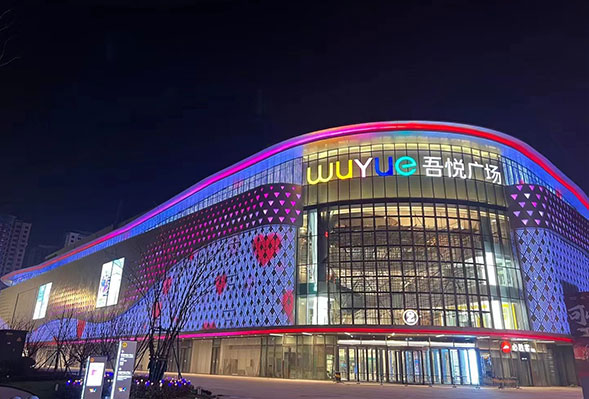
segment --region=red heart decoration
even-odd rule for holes
[[[77,323],[77,337],[79,340],[82,336],[85,328],[86,322],[85,320],[78,320]]]
[[[160,302],[155,302],[152,307],[152,317],[155,319],[159,318],[161,314],[161,306]]]
[[[162,289],[164,295],[167,295],[172,284],[172,277],[169,277],[164,280]]]
[[[294,306],[294,300],[293,291],[291,290],[286,290],[283,295],[281,300],[283,308],[283,309],[288,318],[290,323],[294,323],[294,316],[293,312]]]
[[[277,233],[271,233],[266,235],[261,234],[255,237],[253,241],[253,247],[255,255],[258,261],[262,266],[266,266],[270,261],[278,252],[280,250],[281,238]]]
[[[215,280],[216,292],[217,290],[218,295],[221,295],[227,283],[227,277],[225,273],[223,273],[223,274],[216,277]]]

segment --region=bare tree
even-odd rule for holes
[[[123,337],[126,331],[122,319],[116,316],[116,311],[113,309],[110,313],[106,315],[106,320],[100,323],[96,323],[91,335],[95,340],[96,344],[95,349],[97,355],[104,356],[107,358],[107,366],[114,370],[115,366],[118,344],[118,338]]]
[[[14,22],[13,14],[13,10],[9,9],[0,14],[0,67],[6,66],[20,57],[16,56],[9,56],[7,51],[9,42],[14,38],[9,35],[9,29],[13,26]]]
[[[82,375],[82,371],[87,358],[97,353],[97,344],[96,339],[89,334],[84,334],[84,330],[86,325],[86,321],[84,321],[81,329],[77,333],[77,339],[68,341],[67,346],[68,346],[67,351],[72,362],[78,363],[78,371],[80,376]],[[90,318],[87,323],[92,323],[94,319]],[[80,321],[78,321],[78,326],[80,326]]]
[[[52,341],[50,348],[51,348],[51,353],[47,360],[47,364],[53,367],[53,372],[63,371],[65,374],[69,372],[74,360],[71,356],[70,349],[71,342],[74,338],[72,333],[75,329],[77,321],[74,317],[74,313],[72,309],[64,309],[55,322],[49,325],[48,334]]]
[[[212,283],[222,267],[216,263],[217,256],[224,248],[220,245],[209,245],[175,262],[169,262],[170,266],[162,271],[155,282],[150,284],[137,273],[129,272],[128,277],[139,293],[149,315],[147,323],[144,327],[138,348],[138,358],[139,362],[147,353],[149,356],[149,379],[153,382],[161,380],[167,368],[167,363],[180,335],[189,320],[190,314],[197,311],[197,305],[216,287]],[[180,366],[178,372],[180,376]]]

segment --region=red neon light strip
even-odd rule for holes
[[[179,338],[205,338],[258,335],[280,334],[313,333],[319,334],[338,333],[390,334],[444,335],[457,336],[472,336],[479,337],[488,336],[503,339],[511,339],[516,338],[534,340],[547,340],[570,343],[573,341],[570,337],[560,335],[545,333],[537,333],[528,331],[500,330],[480,330],[470,329],[454,330],[418,328],[380,327],[373,328],[351,327],[286,327],[284,328],[278,328],[236,331],[215,331],[185,334],[181,334]]]
[[[353,327],[330,327],[326,326],[316,327],[300,327],[290,327],[248,330],[224,331],[214,331],[183,334],[179,335],[179,339],[228,337],[262,335],[279,334],[290,334],[313,333],[317,334],[350,333],[378,334],[425,335],[463,336],[486,337],[491,337],[501,339],[547,340],[566,343],[572,343],[573,339],[570,337],[556,334],[544,333],[539,333],[528,331],[504,330],[482,330],[472,329],[448,330],[437,328],[430,329],[426,328],[378,327],[373,328]],[[123,339],[142,341],[146,338],[143,336],[129,337],[110,338],[105,341],[109,342],[114,342]],[[84,340],[69,341],[72,343],[84,343]],[[101,342],[97,339],[90,339],[89,342]],[[53,341],[46,342],[52,345],[56,343]],[[156,336],[156,339],[161,339],[161,336]]]
[[[41,264],[9,273],[1,278],[4,283],[11,285],[11,278],[16,275],[41,269],[129,231],[135,227],[175,205],[199,191],[254,164],[264,160],[283,151],[302,145],[321,140],[363,133],[373,133],[387,131],[417,130],[461,134],[487,139],[506,145],[518,151],[541,167],[566,188],[589,210],[589,200],[585,194],[571,182],[546,159],[531,147],[519,140],[498,132],[469,126],[434,122],[376,122],[370,123],[344,126],[318,131],[293,138],[273,146],[213,175],[126,225],[110,233]]]

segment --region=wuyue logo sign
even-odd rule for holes
[[[358,177],[365,178],[369,170],[374,169],[374,176],[410,176],[418,173],[419,165],[415,158],[408,156],[401,156],[395,160],[391,155],[382,162],[378,157],[362,160],[357,158],[348,160],[325,163],[319,162],[316,168],[307,167],[306,175],[308,184],[313,185],[320,183],[326,183],[336,178],[342,180]],[[424,156],[421,163],[426,177],[446,177],[464,179],[478,178],[497,184],[502,184],[503,181],[499,166],[474,162],[466,162],[462,159],[450,158],[443,159],[440,157]]]

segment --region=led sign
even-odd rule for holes
[[[41,319],[45,317],[49,301],[50,294],[52,285],[52,283],[50,282],[39,287],[35,306],[33,316],[33,320]]]
[[[536,352],[535,348],[531,347],[532,346],[528,343],[513,343],[510,349],[514,352],[526,352],[528,353],[532,352]]]
[[[105,368],[107,359],[103,356],[92,356],[87,359],[86,366],[86,371],[83,382],[81,399],[102,399],[102,394]]]
[[[408,156],[402,156],[394,160],[391,155],[383,162],[377,157],[364,160],[356,159],[341,161],[330,162],[326,165],[320,163],[314,172],[311,167],[307,167],[307,183],[311,185],[328,182],[335,178],[342,180],[358,177],[365,178],[370,165],[373,164],[375,176],[391,176],[395,175],[406,176],[414,175],[419,169],[418,163],[415,158]],[[423,156],[421,164],[427,177],[446,177],[464,179],[471,179],[476,177],[477,173],[487,181],[497,184],[502,184],[503,179],[498,165],[484,164],[476,162],[466,162],[462,159],[437,157],[433,156]]]
[[[116,260],[103,264],[96,302],[96,308],[100,308],[117,304],[119,292],[121,284],[124,264],[124,257]]]
[[[513,343],[513,344],[508,341],[502,341],[500,347],[502,352],[503,352],[507,354],[513,352],[527,353],[531,353],[536,352],[536,349],[532,347],[529,343]]]

